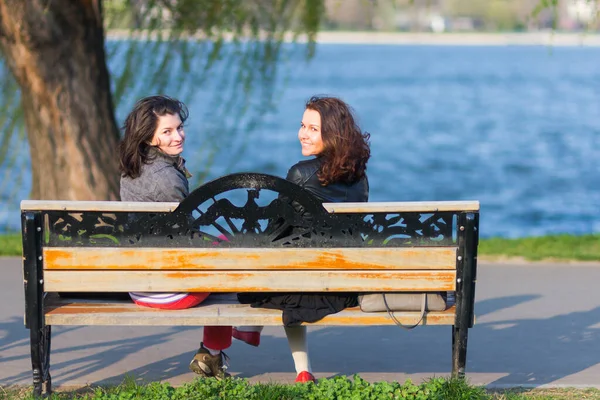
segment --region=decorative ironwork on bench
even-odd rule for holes
[[[151,247],[213,247],[217,245],[227,247],[350,247],[446,246],[455,243],[456,222],[459,212],[434,212],[428,213],[408,212],[346,213],[328,213],[317,198],[299,186],[278,177],[262,174],[243,173],[228,175],[202,185],[188,196],[175,211],[166,213],[152,212],[117,212],[113,213],[98,211],[73,212],[65,211],[44,211],[45,236],[44,241],[46,246]]]

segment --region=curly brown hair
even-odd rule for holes
[[[351,184],[356,182],[365,176],[366,165],[370,157],[370,134],[362,131],[356,122],[352,108],[342,100],[335,97],[313,96],[306,103],[305,108],[316,111],[321,115],[321,133],[324,149],[319,155],[322,161],[318,176],[319,180],[323,186],[333,183],[340,182]]]

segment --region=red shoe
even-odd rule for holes
[[[252,346],[258,347],[260,343],[260,332],[255,332],[239,331],[234,327],[232,330],[232,337],[236,339],[244,342]]]
[[[316,383],[316,380],[314,376],[310,373],[306,371],[301,371],[303,372],[299,373],[295,381],[297,383],[304,383],[311,382]]]

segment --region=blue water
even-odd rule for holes
[[[189,102],[191,117],[186,128],[188,139],[185,155],[192,170],[201,170],[209,154],[207,140],[220,140],[221,147],[206,180],[233,171],[252,171],[284,175],[290,165],[301,158],[296,135],[305,100],[312,94],[331,94],[340,96],[355,108],[362,127],[371,133],[372,157],[368,167],[372,201],[477,200],[481,201],[481,235],[515,237],[556,233],[600,233],[600,91],[600,49],[592,48],[373,46],[359,45],[319,45],[315,58],[309,64],[296,59],[288,66],[286,82],[277,90],[277,108],[265,116],[251,133],[239,132],[236,140],[224,139],[219,132],[229,121],[216,114],[207,98],[210,88],[193,96]],[[19,228],[18,202],[28,195],[30,182],[27,175],[16,194],[1,193],[0,201],[6,211],[0,214],[0,227],[15,229]],[[120,105],[116,115],[121,121],[131,104]],[[242,156],[236,154],[241,138],[247,147]]]

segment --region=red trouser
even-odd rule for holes
[[[204,346],[210,349],[217,350],[222,350],[226,349],[230,347],[232,343],[232,326],[205,326],[204,329],[203,342]]]

